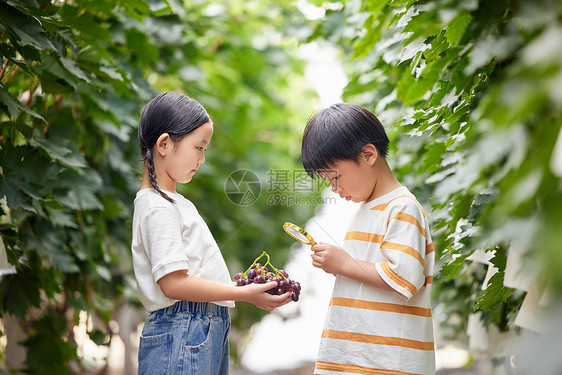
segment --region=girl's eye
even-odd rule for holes
[[[199,151],[203,151],[205,149],[202,147],[197,147],[195,148]]]
[[[342,176],[340,175],[337,176],[336,177],[335,175],[334,180],[337,180]]]

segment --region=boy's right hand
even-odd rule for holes
[[[312,253],[311,252],[312,266],[323,269],[327,273],[333,274],[335,276],[341,273],[342,269],[348,261],[352,259],[343,249],[337,246],[321,242],[311,247]]]
[[[272,281],[264,284],[256,284],[254,283],[239,287],[241,291],[246,294],[244,300],[253,304],[257,307],[269,311],[271,311],[292,301],[291,296],[291,292],[287,292],[281,295],[273,295],[265,292],[268,290],[277,286],[277,281]]]

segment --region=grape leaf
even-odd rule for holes
[[[448,41],[451,46],[456,46],[462,38],[465,32],[468,27],[472,22],[472,17],[469,13],[465,11],[458,14],[449,24],[446,30],[445,35]]]
[[[473,307],[474,311],[481,309],[485,311],[489,311],[493,309],[502,303],[506,301],[508,297],[513,293],[513,289],[505,287],[503,284],[504,276],[504,272],[499,272],[491,277],[485,290],[484,289],[476,299]]]
[[[38,49],[44,49],[55,50],[54,46],[51,42],[45,35],[40,23],[36,18],[24,16],[22,13],[11,7],[2,7],[2,12],[0,12],[0,22],[5,25],[7,25],[7,29],[14,33],[18,39],[18,44],[21,46],[29,46]]]

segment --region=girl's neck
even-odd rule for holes
[[[147,166],[145,161],[143,171],[143,176],[140,189],[141,190],[149,188],[153,188],[153,187],[150,181],[148,170]],[[175,187],[175,183],[171,186],[161,186],[157,179],[158,186],[160,189],[165,191],[174,193],[176,192]],[[158,172],[157,175],[158,177]]]

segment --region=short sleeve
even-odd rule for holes
[[[385,282],[399,293],[405,300],[409,300],[425,284],[424,266],[425,262],[426,234],[424,229],[425,217],[421,208],[415,201],[407,198],[389,208],[387,230],[380,247],[381,252],[386,260],[375,264],[378,273]]]
[[[183,270],[187,271],[189,267],[188,259],[183,248],[181,227],[179,213],[172,207],[153,207],[141,221],[141,234],[146,245],[147,256],[150,262],[152,275],[155,283],[164,276],[172,272]]]

